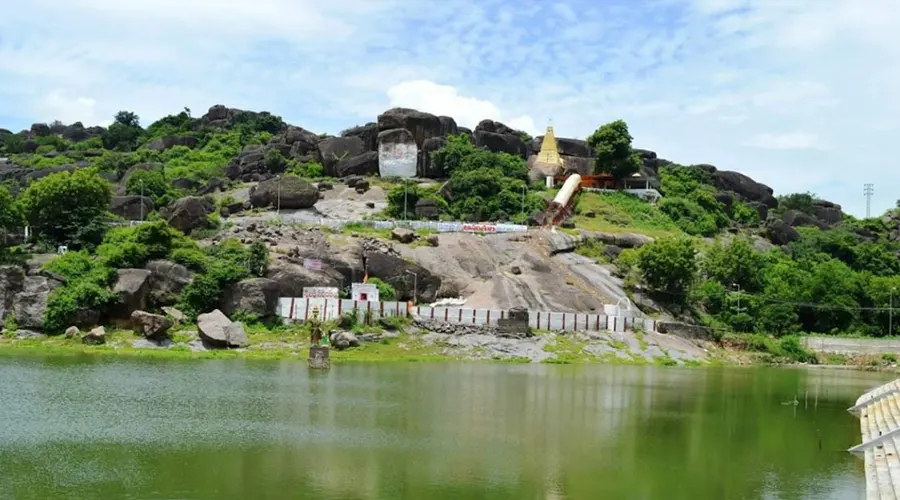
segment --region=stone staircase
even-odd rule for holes
[[[869,391],[859,398],[854,406],[847,410],[859,417],[862,437],[862,443],[849,449],[850,452],[863,455],[865,464],[866,486],[866,499],[891,500],[900,498],[900,430],[900,380],[895,380]]]

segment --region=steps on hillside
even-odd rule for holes
[[[866,494],[868,500],[895,500],[900,498],[900,380],[895,380],[869,391],[858,399],[855,405],[847,410],[859,416],[862,442],[848,451],[863,454],[865,465],[865,474],[867,483]]]

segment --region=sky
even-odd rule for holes
[[[144,125],[187,107],[198,117],[214,104],[271,112],[317,133],[332,133],[374,120],[379,113],[396,105],[454,117],[460,125],[471,127],[489,117],[538,136],[551,121],[559,137],[584,138],[600,125],[620,118],[628,122],[636,147],[653,150],[661,157],[683,164],[705,163],[744,173],[772,187],[777,194],[808,191],[839,204],[852,215],[865,216],[864,182],[876,184],[871,213],[879,214],[900,199],[900,176],[893,147],[900,136],[900,0],[477,0],[4,0],[0,24],[0,127],[15,130],[56,119],[106,125],[118,109],[136,111]]]

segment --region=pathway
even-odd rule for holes
[[[861,396],[849,411],[859,416],[862,439],[862,443],[848,450],[864,456],[866,483],[866,498],[870,500],[890,500],[900,498],[900,457],[897,452],[900,448],[900,380],[895,380],[872,390]]]

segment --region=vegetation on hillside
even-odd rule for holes
[[[900,245],[889,238],[890,231],[880,219],[860,220],[847,216],[828,229],[798,227],[800,238],[784,247],[763,249],[757,243],[765,228],[756,205],[719,192],[707,168],[662,163],[657,172],[663,198],[655,204],[625,193],[583,193],[577,197],[574,222],[581,229],[601,231],[636,231],[658,238],[654,243],[620,252],[614,262],[629,286],[640,287],[658,302],[691,314],[706,324],[738,331],[785,335],[801,332],[884,335],[888,332],[889,302],[900,285]],[[248,145],[264,145],[287,128],[281,118],[267,113],[240,113],[225,127],[212,125],[184,110],[143,127],[136,113],[119,111],[112,125],[93,137],[71,142],[60,134],[62,124],[51,124],[46,131],[27,135],[1,133],[0,154],[18,165],[37,169],[76,164],[79,168],[28,179],[16,186],[0,186],[0,232],[14,233],[29,225],[34,236],[32,250],[51,251],[62,244],[72,251],[48,265],[48,270],[65,279],[65,285],[52,293],[45,322],[47,331],[56,332],[115,300],[110,289],[118,269],[143,266],[150,260],[164,258],[183,265],[198,274],[177,300],[190,317],[216,306],[230,283],[265,273],[268,252],[264,245],[225,240],[201,249],[195,240],[168,226],[157,214],[146,214],[150,222],[134,227],[117,226],[108,211],[113,189],[109,179],[116,178],[126,193],[147,195],[159,208],[193,191],[182,186],[203,184],[224,174],[225,168]],[[443,219],[482,221],[524,221],[545,208],[550,193],[530,183],[526,163],[521,157],[476,147],[466,134],[448,137],[443,147],[431,153],[430,161],[449,178],[445,186],[399,183],[387,193],[387,217],[417,219],[417,204],[427,199]],[[586,141],[594,154],[594,170],[626,178],[642,168],[626,123],[620,120],[600,126]],[[284,172],[305,177],[321,177],[325,169],[316,162],[302,163],[271,147],[264,154],[264,166],[271,172]],[[816,197],[808,192],[782,195],[768,217],[780,218],[788,209],[814,216]],[[11,262],[18,253],[7,245],[0,246],[0,259]],[[603,249],[593,242],[589,255],[603,255]],[[182,145],[158,147],[164,138]]]

